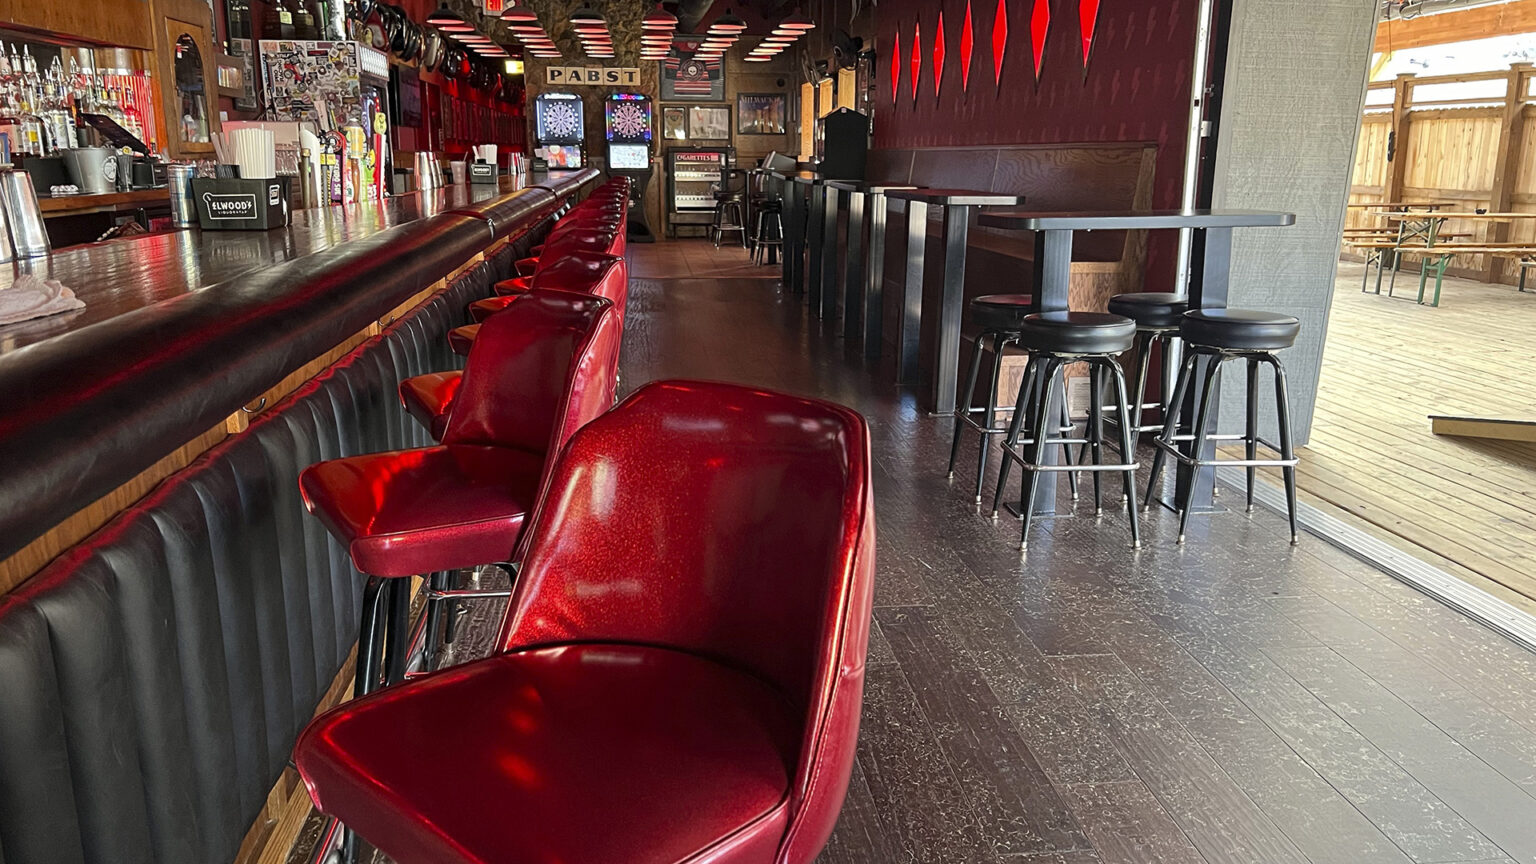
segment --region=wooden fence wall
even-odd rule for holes
[[[1457,211],[1536,212],[1536,105],[1532,105],[1536,76],[1530,64],[1516,64],[1506,71],[1437,77],[1400,76],[1395,80],[1370,85],[1350,193],[1350,204],[1370,204],[1387,202],[1442,203]],[[1502,224],[1465,220],[1449,220],[1443,231],[1472,235],[1455,242],[1536,242],[1536,219]],[[1519,270],[1508,261],[1472,254],[1454,259],[1448,273],[1474,279],[1515,283]],[[1385,224],[1380,213],[1359,209],[1348,210],[1348,227],[1376,227]],[[1474,84],[1477,98],[1444,98],[1446,84]]]

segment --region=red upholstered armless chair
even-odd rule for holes
[[[547,268],[535,277],[536,289],[565,291],[603,296],[615,304],[611,321],[604,325],[604,338],[613,340],[615,354],[622,337],[625,311],[627,307],[627,262],[622,258],[595,253],[581,252],[564,256],[560,263]],[[401,381],[399,393],[404,409],[436,439],[441,440],[463,373],[457,370],[416,376]],[[479,323],[456,329],[449,334],[450,347],[461,356],[469,356],[480,329]],[[478,301],[470,306],[479,321],[508,307],[520,295]],[[481,304],[495,303],[495,310],[481,310]],[[613,386],[609,392],[616,393],[617,369],[615,365]]]
[[[501,634],[502,654],[433,674],[340,707],[315,720],[296,744],[296,764],[316,803],[401,864],[677,864],[810,864],[827,842],[841,806],[855,755],[873,581],[874,535],[867,428],[858,413],[828,403],[726,384],[665,382],[647,386],[571,439],[528,531],[523,567]],[[454,735],[436,734],[445,719],[451,718]]]
[[[486,326],[466,369],[440,446],[342,458],[312,465],[300,474],[299,483],[306,506],[347,549],[356,567],[368,577],[362,614],[356,694],[376,687],[383,643],[390,645],[385,681],[398,681],[404,673],[404,577],[432,573],[434,590],[441,591],[447,571],[510,561],[528,513],[538,499],[557,452],[576,429],[612,406],[617,342],[605,335],[613,320],[612,302],[591,295],[547,291],[530,294]],[[433,637],[442,611],[438,597],[428,596],[428,631]],[[378,609],[387,593],[393,605],[389,621]]]

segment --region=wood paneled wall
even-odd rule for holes
[[[1375,102],[1383,106],[1391,92],[1390,108],[1376,107],[1364,115],[1351,181],[1350,204],[1393,202],[1442,202],[1464,212],[1480,209],[1496,212],[1536,212],[1536,109],[1531,103],[1536,76],[1530,64],[1516,64],[1506,71],[1434,77],[1400,76],[1394,81],[1371,84]],[[1448,220],[1444,232],[1472,235],[1456,242],[1536,242],[1536,219],[1494,224],[1483,220]],[[1519,274],[1514,263],[1479,254],[1455,257],[1449,272],[1463,277],[1514,284]],[[1494,92],[1502,82],[1502,95],[1460,102],[1449,101],[1435,85],[1479,83]],[[1348,227],[1375,227],[1383,224],[1381,214],[1352,208],[1347,220]]]

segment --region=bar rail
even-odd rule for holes
[[[443,206],[442,192],[393,217],[397,223],[352,240],[339,231],[307,252],[268,266],[255,266],[207,287],[189,284],[183,292],[0,355],[0,559],[10,556],[66,518],[140,474],[169,453],[236,412],[289,375],[441,279],[522,222],[542,217],[597,178],[591,170],[551,176],[543,185],[452,208]],[[93,261],[125,254],[118,243],[57,252],[51,269],[90,276]],[[101,267],[105,283],[91,286],[100,303],[155,276],[131,268]]]

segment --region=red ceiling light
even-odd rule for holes
[[[726,12],[708,28],[708,33],[741,33],[747,29],[747,23],[735,14],[728,8]]]
[[[992,35],[992,42],[995,82],[1000,87],[1001,75],[1006,51],[1009,25],[1006,7],[1006,0],[998,0]]]
[[[446,25],[462,24],[466,23],[462,17],[452,10],[445,3],[441,5],[426,18],[426,23],[440,28]]]
[[[940,9],[937,25],[933,53],[934,84],[935,96],[939,95],[942,83],[946,50],[943,13]]]
[[[1036,83],[1038,84],[1043,66],[1043,60],[1046,38],[1049,31],[1051,20],[1051,13],[1049,0],[1035,0],[1030,26]]]
[[[780,23],[780,28],[802,32],[813,30],[816,26],[814,22],[809,17],[802,14],[797,7],[795,12]]]
[[[515,23],[526,22],[538,22],[538,15],[525,3],[515,0],[511,4],[504,8],[500,16],[502,21]]]
[[[678,20],[676,16],[664,9],[659,2],[655,9],[645,15],[641,22],[642,29],[667,31],[674,30],[678,25]]]
[[[960,60],[963,92],[968,92],[968,83],[971,69],[974,45],[971,0],[967,0],[960,40]]]
[[[900,79],[902,60],[900,41],[900,33],[899,28],[893,35],[893,42],[891,68],[891,81],[892,101],[894,105],[899,101]],[[1000,4],[1004,0],[999,0]]]

